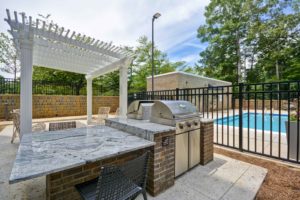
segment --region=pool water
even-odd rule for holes
[[[271,131],[271,120],[272,122],[272,131],[277,132],[279,132],[279,125],[280,123],[280,127],[281,133],[286,133],[285,122],[288,121],[288,115],[280,114],[282,115],[276,114],[272,114],[272,118],[270,114],[264,114],[264,116],[260,113],[249,113],[249,125],[248,122],[248,113],[243,113],[243,128],[246,128],[255,129],[255,115],[256,117],[256,129],[259,130],[263,130],[263,121],[264,123],[264,130],[267,131]],[[232,116],[221,118],[215,120],[215,124],[222,125],[222,121],[223,121],[223,125],[227,125],[232,126],[239,127],[239,115],[235,115],[233,116]]]

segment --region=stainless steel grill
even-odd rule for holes
[[[175,163],[175,176],[178,176],[200,163],[200,117],[199,113],[194,105],[187,101],[155,101],[152,107],[150,121],[156,123],[163,124],[171,126],[176,126]]]
[[[137,100],[135,101],[134,101],[129,105],[128,110],[127,117],[133,119],[145,120],[149,120],[151,115],[151,108],[153,104],[156,101],[144,100]]]

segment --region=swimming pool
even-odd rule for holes
[[[249,125],[248,122],[248,113],[243,113],[243,128],[246,128],[255,129],[255,115],[256,117],[256,129],[259,130],[263,130],[263,121],[264,123],[264,130],[266,131],[270,131],[271,129],[271,119],[272,121],[272,131],[277,132],[279,132],[279,124],[280,122],[280,127],[281,133],[286,133],[285,123],[288,119],[288,115],[282,114],[281,115],[277,114],[272,114],[272,118],[270,114],[266,113],[265,113],[263,117],[262,113],[249,113]],[[227,125],[232,126],[239,127],[239,115],[235,115],[233,116],[232,116],[221,118],[214,120],[215,124],[222,125],[222,121],[223,121],[223,125]]]

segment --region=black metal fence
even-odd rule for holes
[[[142,99],[177,100],[185,100],[189,101],[195,105],[205,118],[209,118],[214,119],[214,142],[219,145],[274,158],[297,163],[300,163],[300,141],[299,128],[300,130],[299,116],[300,81],[290,81],[288,82],[280,82],[234,85],[170,90],[134,93],[129,95],[129,102]]]
[[[86,95],[86,85],[84,84],[78,85],[80,84],[71,84],[59,82],[43,81],[33,81],[33,94],[55,95]],[[0,79],[0,94],[20,94],[20,81],[17,79]],[[97,85],[93,85],[93,94],[94,96],[98,96],[103,95],[104,92],[102,86]]]

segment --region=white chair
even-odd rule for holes
[[[18,109],[16,109],[11,112],[11,113],[13,121],[13,134],[11,139],[11,143],[13,143],[16,137],[22,138],[20,136],[20,110]],[[47,126],[43,123],[32,124],[32,132],[37,132],[44,131],[46,127]]]
[[[110,109],[110,107],[100,107],[98,110],[98,124],[103,125],[105,124],[105,119],[107,119],[109,115]]]
[[[120,111],[119,107],[118,107],[115,112],[115,117],[119,117],[120,115]]]
[[[13,132],[11,140],[11,143],[13,143],[15,138],[18,137],[20,138],[20,110],[18,109],[16,109],[11,112],[13,123]]]

